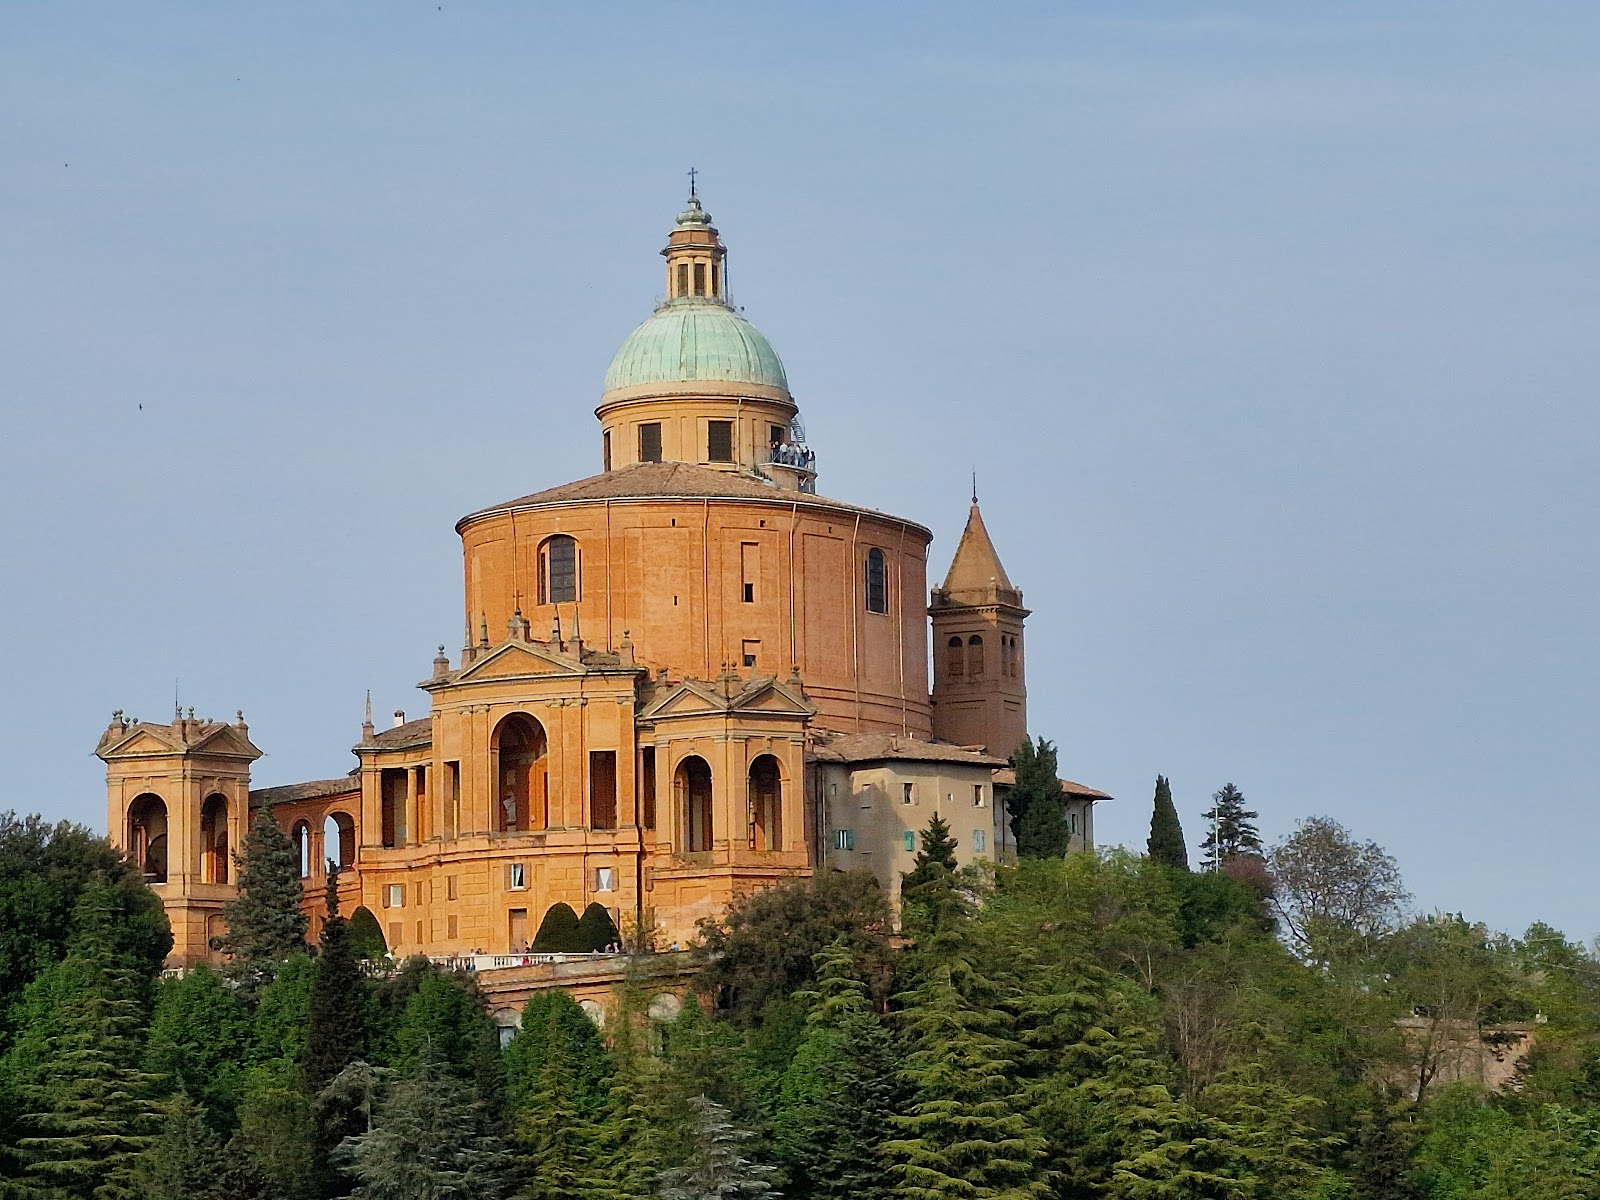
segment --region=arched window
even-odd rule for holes
[[[499,776],[493,816],[494,829],[503,832],[544,829],[547,825],[548,763],[548,739],[542,724],[527,714],[515,713],[506,717],[495,730],[494,741]]]
[[[675,800],[684,832],[684,847],[690,853],[711,851],[714,830],[712,809],[713,791],[711,770],[706,761],[698,756],[690,755],[678,765],[674,781]]]
[[[967,669],[969,676],[976,678],[983,676],[985,668],[984,647],[982,636],[974,635],[968,639],[967,656]]]
[[[294,826],[291,836],[298,857],[300,878],[307,878],[311,873],[311,842],[309,825],[302,820]]]
[[[950,638],[947,647],[947,656],[946,675],[951,678],[961,678],[964,673],[964,653],[963,640],[958,636]]]
[[[128,811],[128,830],[127,849],[129,857],[139,869],[146,883],[161,884],[167,882],[167,810],[164,801],[158,796],[147,793],[136,797]]]
[[[757,757],[751,765],[749,775],[750,827],[750,848],[759,851],[774,851],[782,849],[782,784],[778,760],[772,755],[764,754]]]
[[[886,560],[884,552],[876,547],[867,552],[865,567],[865,594],[866,608],[868,612],[883,614],[888,612],[888,590]]]
[[[539,600],[541,604],[551,604],[576,602],[579,597],[577,543],[571,536],[557,535],[546,540],[539,550]]]
[[[350,816],[342,811],[327,814],[323,827],[323,854],[326,865],[330,863],[341,870],[354,864],[356,843],[354,822]]]
[[[213,793],[202,804],[201,818],[202,880],[207,883],[224,884],[229,882],[228,806],[225,796]]]

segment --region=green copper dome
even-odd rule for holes
[[[759,331],[734,310],[717,300],[685,297],[665,302],[626,339],[605,373],[605,392],[651,384],[701,381],[757,384],[787,390],[786,372],[776,351]]]

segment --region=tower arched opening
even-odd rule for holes
[[[493,739],[494,775],[499,785],[494,801],[493,828],[500,833],[545,829],[548,825],[548,737],[542,724],[526,713],[513,713],[504,718],[496,728]]]
[[[229,814],[227,798],[214,792],[206,798],[201,809],[202,878],[204,882],[214,884],[228,884],[230,877]]]
[[[982,677],[985,670],[985,650],[983,637],[975,634],[968,639],[967,650],[967,675],[974,679]]]
[[[769,753],[757,757],[751,764],[749,772],[750,832],[750,848],[760,851],[773,851],[782,849],[782,775],[778,759]]]
[[[168,882],[168,816],[165,801],[159,796],[152,793],[144,793],[135,798],[128,810],[127,849],[130,857],[147,883],[158,884]]]
[[[341,811],[327,813],[323,825],[323,853],[325,864],[341,870],[354,865],[356,844],[355,825],[350,815]]]
[[[711,769],[706,760],[697,755],[689,755],[679,763],[674,776],[674,788],[676,805],[680,818],[685,850],[691,854],[711,851],[714,831],[713,812],[713,783]]]
[[[299,866],[299,874],[302,879],[310,876],[312,867],[311,834],[309,823],[303,820],[296,823],[291,832],[291,840],[294,845]]]

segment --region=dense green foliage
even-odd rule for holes
[[[252,988],[270,980],[284,961],[305,952],[308,921],[303,912],[299,856],[293,843],[282,831],[267,806],[261,806],[245,839],[242,851],[237,857],[239,895],[223,910],[228,929],[226,944],[239,978]]]
[[[1403,918],[1400,878],[1382,849],[1318,818],[1261,856],[1243,851],[1201,874],[1123,852],[1027,855],[1014,867],[958,869],[946,827],[931,821],[903,888],[902,932],[895,934],[886,896],[868,873],[831,873],[758,892],[704,932],[699,980],[674,1019],[660,997],[683,982],[651,978],[656,959],[635,958],[600,1026],[564,991],[536,993],[503,1050],[476,982],[419,958],[363,968],[331,897],[317,952],[270,956],[244,976],[198,968],[158,981],[149,908],[93,838],[63,834],[58,859],[12,860],[0,884],[14,895],[72,896],[60,939],[40,938],[14,987],[0,1041],[0,1196],[44,1200],[326,1200],[342,1196],[497,1200],[679,1200],[779,1196],[803,1200],[1600,1200],[1600,960],[1545,925],[1512,940],[1454,914]],[[1515,1086],[1495,1093],[1469,1067],[1498,1058],[1515,1067]],[[16,821],[0,837],[36,837]]]
[[[1024,741],[1010,759],[1016,781],[1006,797],[1010,827],[1018,854],[1023,857],[1059,857],[1067,852],[1069,835],[1065,799],[1057,774],[1058,764],[1055,745],[1041,737],[1036,741]]]
[[[1188,870],[1188,853],[1180,821],[1166,777],[1157,775],[1150,830],[1147,846],[1148,856],[1158,863],[1177,870]]]
[[[550,906],[542,920],[531,948],[536,951],[553,953],[582,951],[586,949],[582,942],[578,916],[571,906],[562,901]]]

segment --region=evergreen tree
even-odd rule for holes
[[[888,1200],[894,1181],[876,1148],[890,1137],[899,1094],[895,1081],[895,1055],[891,1036],[872,1009],[864,984],[855,976],[852,957],[837,944],[818,953],[818,980],[807,1016],[804,1036],[783,1077],[772,1126],[779,1163],[788,1170],[791,1196],[849,1200]]]
[[[323,1182],[315,1153],[317,1132],[310,1101],[298,1087],[285,1086],[263,1074],[253,1079],[240,1110],[240,1129],[229,1144],[231,1152],[241,1156],[268,1181],[268,1194],[275,1200],[316,1200]]]
[[[375,1110],[371,1128],[344,1141],[335,1153],[334,1162],[357,1182],[352,1196],[366,1200],[499,1200],[507,1194],[510,1157],[502,1140],[495,1134],[485,1112],[464,1086],[424,1059],[411,1076],[395,1080]]]
[[[704,1096],[690,1100],[691,1122],[685,1164],[661,1172],[659,1195],[662,1200],[737,1200],[744,1197],[778,1197],[772,1182],[775,1174],[773,1168],[753,1161],[744,1154],[745,1144],[753,1136],[751,1132],[736,1125],[725,1108]]]
[[[576,940],[588,951],[601,952],[621,942],[621,936],[608,910],[597,902],[588,905],[578,920]]]
[[[380,960],[388,957],[388,949],[382,928],[375,915],[366,906],[361,905],[354,910],[347,925],[347,935],[354,951],[358,957],[369,960]]]
[[[1016,780],[1006,799],[1010,825],[1019,857],[1058,858],[1066,853],[1069,839],[1065,797],[1057,773],[1057,754],[1055,745],[1041,737],[1036,741],[1024,741],[1010,757]]]
[[[958,920],[965,910],[956,880],[955,840],[951,837],[948,824],[936,813],[920,834],[920,847],[911,871],[902,875],[902,926],[922,937],[931,936]]]
[[[480,1100],[492,1104],[497,1102],[500,1094],[498,1035],[476,983],[469,974],[444,972],[430,964],[402,1009],[395,1031],[395,1064],[406,1071],[425,1059],[464,1082],[476,1086]]]
[[[142,1200],[275,1200],[265,1177],[255,1170],[247,1155],[235,1147],[227,1147],[208,1123],[202,1110],[181,1093],[169,1108],[160,1135],[151,1148],[142,1155],[135,1172],[136,1191]]]
[[[516,1112],[515,1136],[520,1152],[519,1176],[524,1181],[517,1200],[608,1200],[615,1192],[602,1129],[609,1097],[584,1087],[596,1074],[590,1065],[573,1059],[574,1049],[581,1053],[582,1041],[561,1035],[558,1009],[546,1009],[544,1029],[525,1029],[518,1037],[537,1037],[546,1043],[537,1074]]]
[[[270,981],[283,961],[305,952],[308,919],[302,910],[303,895],[296,847],[279,827],[268,805],[261,806],[237,858],[239,895],[223,909],[228,931],[224,946],[234,957],[234,971],[249,988]]]
[[[554,990],[536,993],[523,1008],[521,1028],[503,1054],[506,1100],[514,1121],[533,1106],[547,1057],[559,1054],[566,1077],[566,1086],[578,1103],[592,1112],[606,1103],[612,1068],[600,1033],[567,991]]]
[[[309,1005],[306,1051],[303,1066],[307,1088],[317,1094],[351,1062],[365,1057],[365,985],[344,918],[339,913],[337,870],[329,870],[325,893],[326,915],[320,935],[320,950]]]
[[[1158,863],[1179,870],[1188,871],[1188,855],[1181,825],[1172,797],[1169,783],[1165,776],[1157,776],[1148,847],[1149,857]]]
[[[252,1029],[251,1014],[217,972],[202,962],[179,977],[162,981],[158,987],[145,1058],[146,1069],[166,1080],[169,1089],[178,1089],[196,1104],[218,1134],[228,1133],[237,1125],[237,1110],[243,1096]]]
[[[1026,1115],[1027,1102],[1016,1074],[1024,1049],[1013,1039],[1010,1018],[999,1006],[991,984],[960,959],[929,971],[900,1015],[912,1049],[902,1066],[903,1081],[913,1096],[909,1111],[892,1119],[899,1137],[883,1144],[899,1180],[898,1195],[919,1200],[965,1197],[986,1200],[1022,1200],[1049,1194],[1038,1167],[1047,1146]]]
[[[1414,1126],[1406,1119],[1409,1115],[1402,1107],[1397,1096],[1382,1097],[1372,1111],[1362,1114],[1349,1143],[1354,1200],[1419,1200],[1420,1194],[1412,1180],[1412,1162],[1415,1146]]]
[[[570,905],[561,901],[549,907],[536,934],[532,949],[540,952],[551,953],[580,952],[586,948],[581,944],[581,935],[579,931],[579,918]]]
[[[67,957],[56,969],[72,981],[72,990],[52,1018],[53,1033],[44,1039],[44,1052],[23,1092],[27,1110],[22,1122],[29,1135],[18,1139],[29,1177],[48,1195],[116,1200],[134,1197],[132,1175],[139,1155],[153,1143],[159,1126],[159,1108],[149,1097],[157,1078],[135,1067],[142,1057],[141,1035],[144,1017],[140,1000],[145,984],[115,944],[119,899],[113,886],[98,881],[85,888],[75,910],[75,927]]]
[[[1217,870],[1230,859],[1245,855],[1262,856],[1263,846],[1256,823],[1259,813],[1245,809],[1243,795],[1231,781],[1213,795],[1213,807],[1204,814],[1210,828],[1202,844],[1204,852],[1203,865],[1212,870]]]

